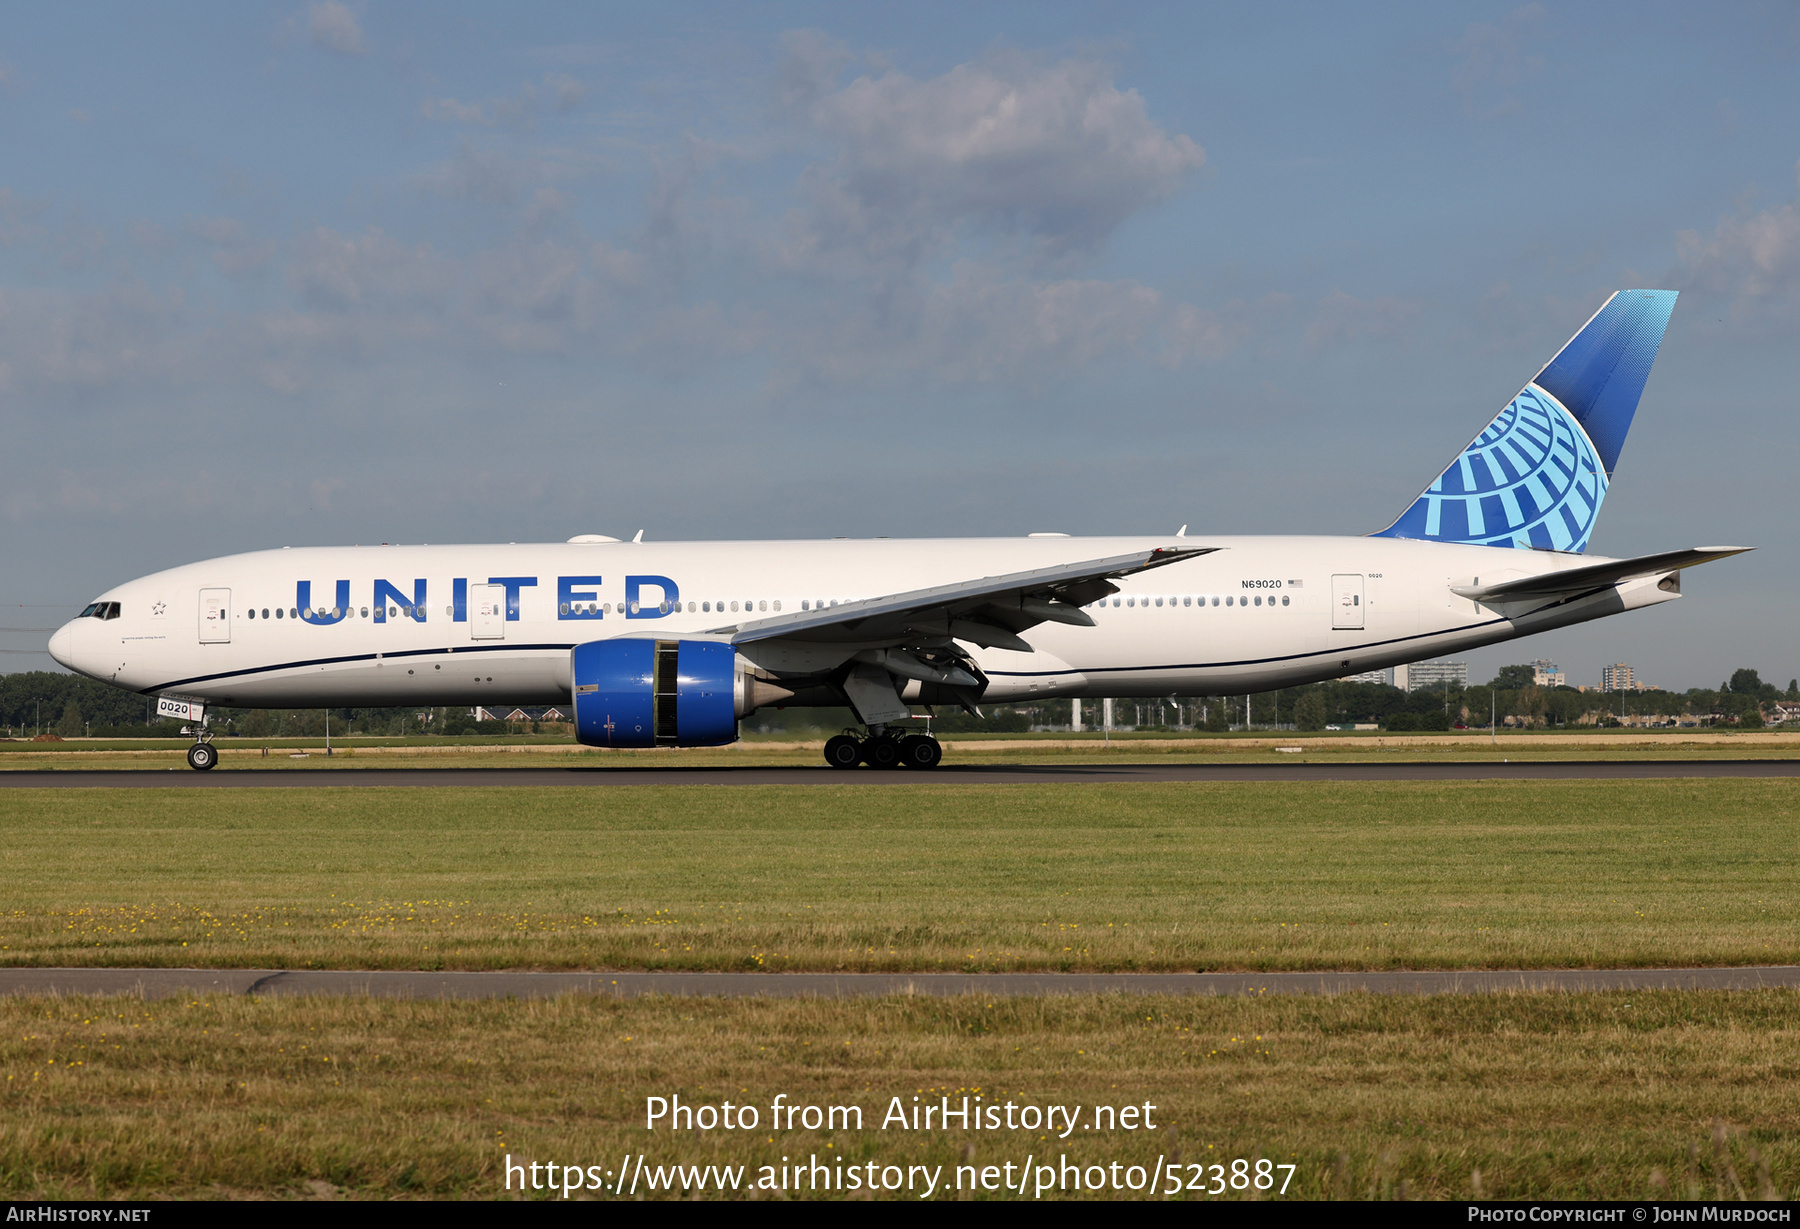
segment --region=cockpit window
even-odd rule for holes
[[[96,602],[89,605],[76,617],[80,618],[91,617],[105,620],[118,618],[120,614],[120,602]]]
[[[90,604],[81,611],[77,618],[95,617],[103,604],[97,602]]]

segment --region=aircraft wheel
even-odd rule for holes
[[[896,769],[902,766],[901,742],[895,739],[882,737],[869,739],[863,746],[863,757],[871,767],[879,769]]]
[[[942,748],[936,739],[925,735],[912,735],[903,739],[900,744],[901,760],[904,765],[915,768],[928,769],[937,767],[942,758]]]
[[[862,758],[862,749],[857,740],[849,735],[839,735],[831,738],[825,744],[824,753],[827,764],[836,769],[851,769],[857,767]]]
[[[216,750],[212,745],[205,743],[197,743],[190,747],[186,757],[189,765],[193,770],[204,771],[212,769],[218,761],[218,755]]]

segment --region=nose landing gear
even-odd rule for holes
[[[879,769],[894,769],[905,767],[928,769],[937,767],[942,759],[942,746],[931,735],[917,734],[895,737],[883,731],[862,739],[849,734],[840,734],[828,740],[824,749],[826,763],[836,769],[852,769],[863,763]]]
[[[196,743],[189,748],[186,758],[190,768],[200,771],[209,770],[215,766],[218,760],[218,752],[210,742],[201,741]]]

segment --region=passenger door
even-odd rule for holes
[[[231,591],[227,588],[202,588],[199,594],[199,643],[229,643],[231,639]]]
[[[1332,578],[1332,591],[1333,629],[1364,629],[1364,576],[1360,574],[1334,574]]]
[[[491,584],[472,584],[469,589],[469,602],[471,637],[475,640],[503,640],[505,635],[506,593],[504,586]]]

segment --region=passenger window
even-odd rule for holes
[[[1230,596],[1225,597],[1225,604],[1229,607],[1234,605],[1234,598]]]
[[[774,610],[778,612],[781,610],[781,602],[778,598],[774,603]]]
[[[1159,608],[1163,606],[1164,602],[1163,598],[1159,596],[1155,600],[1155,605]]]
[[[566,616],[570,613],[570,604],[566,602],[560,604],[559,611],[560,614]]]
[[[731,602],[730,608],[732,612],[737,612],[739,608],[739,603],[735,600]]]
[[[689,614],[697,611],[697,603],[690,601],[687,607]]]
[[[803,599],[801,605],[802,611],[806,611],[810,609],[810,605],[809,600]]]
[[[768,604],[766,600],[762,600],[759,604],[759,610],[767,612]]]
[[[1282,600],[1282,605],[1285,607],[1289,605],[1290,601],[1289,597],[1287,595],[1283,595]]]
[[[1184,607],[1191,607],[1193,603],[1191,596],[1189,597],[1183,597],[1182,603]]]
[[[1254,600],[1254,604],[1259,607],[1262,605],[1262,599],[1260,595],[1257,595]]]

